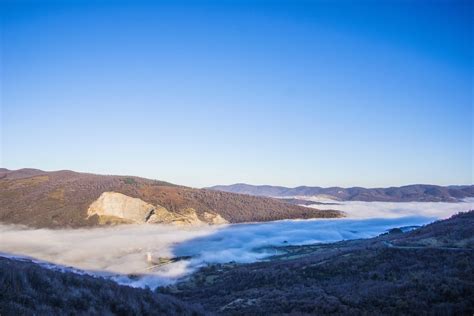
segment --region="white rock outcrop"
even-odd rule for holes
[[[211,212],[204,212],[201,219],[193,208],[188,208],[175,213],[169,211],[165,208],[159,205],[153,205],[138,198],[134,198],[117,192],[103,192],[100,197],[89,206],[88,211],[88,216],[98,215],[99,219],[99,223],[134,223],[138,224],[151,223],[172,224],[182,226],[194,226],[207,224],[214,225],[227,224],[228,222],[218,214]]]
[[[95,214],[99,216],[113,217],[137,223],[146,223],[151,213],[154,211],[155,207],[151,204],[147,203],[140,199],[131,197],[120,193],[112,192],[103,192],[100,197],[89,206],[88,211],[88,215],[91,216]]]
[[[204,212],[204,219],[206,223],[216,225],[228,224],[229,222],[223,218],[223,217],[218,214],[206,212]]]

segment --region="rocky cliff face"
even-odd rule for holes
[[[194,209],[188,208],[178,213],[172,213],[162,206],[158,205],[153,205],[138,198],[134,198],[117,192],[105,192],[89,206],[87,213],[89,217],[98,216],[100,224],[123,223],[133,223],[137,224],[152,223],[157,223],[181,225],[196,225],[211,224],[215,225],[229,223],[219,215],[211,212],[205,212],[200,218]]]

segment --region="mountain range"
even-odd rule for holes
[[[288,203],[278,199],[191,188],[160,181],[131,176],[101,175],[75,172],[67,170],[49,172],[36,169],[9,170],[1,167],[0,172],[0,222],[11,224],[20,224],[36,227],[58,228],[63,227],[79,227],[126,223],[158,223],[184,225],[254,222],[287,219],[298,219],[336,217],[342,217],[344,213],[337,211],[312,209]]]
[[[218,185],[207,188],[212,190],[257,196],[276,197],[317,197],[339,201],[374,201],[397,202],[411,202],[415,201],[424,202],[456,202],[469,197],[474,197],[474,185],[442,186],[435,185],[417,184],[398,187],[376,188],[350,187],[351,188],[333,187],[326,188],[320,187],[301,186],[293,188],[279,186],[263,185],[252,185],[241,183],[229,185]]]

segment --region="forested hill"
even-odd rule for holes
[[[278,186],[264,185],[252,185],[240,183],[231,185],[219,185],[208,188],[219,191],[246,194],[257,196],[280,197],[289,197],[300,196],[319,197],[344,201],[377,201],[400,202],[410,202],[414,201],[425,202],[455,202],[470,197],[474,197],[474,185],[443,186],[420,184],[410,185],[398,187],[376,188],[350,187],[352,188],[332,187],[327,188],[303,186],[292,188]]]
[[[22,224],[37,227],[80,227],[111,223],[123,223],[142,215],[142,221],[146,221],[154,211],[154,221],[165,223],[178,220],[182,223],[215,223],[228,222],[232,223],[268,221],[286,219],[338,217],[344,216],[340,211],[323,211],[290,204],[274,198],[260,197],[179,186],[167,182],[131,176],[100,175],[63,170],[50,172],[34,169],[26,169],[14,170],[0,169],[0,223]],[[122,199],[124,204],[128,206],[130,218],[119,218],[111,216],[92,216],[88,211],[94,202],[107,215],[113,214],[117,199]],[[148,214],[143,208],[150,208]],[[104,192],[110,195],[104,197]],[[136,210],[132,205],[137,205]]]

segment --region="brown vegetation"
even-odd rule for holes
[[[67,171],[46,172],[33,169],[24,169],[13,171],[2,169],[0,173],[0,221],[7,223],[23,224],[38,227],[71,227],[90,226],[99,224],[99,219],[95,216],[87,219],[87,210],[90,204],[98,198],[102,193],[111,191],[142,199],[148,203],[165,207],[169,211],[179,213],[191,208],[195,210],[199,216],[204,216],[204,212],[219,213],[223,218],[232,223],[301,218],[338,217],[343,215],[338,211],[322,211],[289,204],[275,199],[184,187],[160,181],[128,176],[111,176],[90,174]]]

